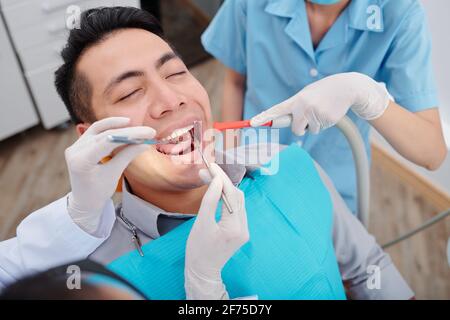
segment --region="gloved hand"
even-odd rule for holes
[[[384,84],[378,83],[364,74],[354,73],[343,73],[330,76],[309,85],[292,97],[279,104],[274,106],[251,119],[251,125],[255,127],[259,126],[267,122],[286,115],[292,115],[292,122],[291,126],[294,134],[299,136],[304,135],[307,128],[316,135],[321,130],[334,126],[338,122],[345,116],[350,108],[361,118],[370,121],[380,117],[388,107],[391,98]]]
[[[94,234],[98,228],[103,210],[107,202],[114,194],[119,178],[130,162],[138,155],[148,149],[148,145],[128,145],[121,148],[108,163],[101,164],[100,161],[111,154],[114,150],[124,144],[108,142],[107,135],[126,135],[132,138],[141,138],[152,139],[155,135],[155,130],[149,127],[126,127],[131,119],[120,117],[113,117],[94,122],[73,145],[66,149],[65,154],[70,179],[71,189],[68,199],[68,212],[75,223],[88,233]]]
[[[249,236],[243,192],[235,187],[220,167],[212,163],[213,178],[203,199],[198,214],[187,241],[185,264],[185,282],[186,296],[188,300],[197,299],[228,299],[228,295],[221,277],[222,268],[238,249],[249,240]],[[215,213],[223,190],[230,203],[233,213],[229,213],[226,206],[222,205],[222,212],[220,221],[216,223]],[[203,180],[207,181],[211,179],[207,169],[202,169],[199,174]]]

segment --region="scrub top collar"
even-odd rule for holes
[[[382,8],[384,4],[384,0],[352,0],[349,5],[342,13],[322,40],[316,49],[313,48],[312,40],[307,16],[305,0],[269,0],[265,8],[265,12],[269,14],[290,19],[284,31],[293,41],[303,49],[314,62],[316,62],[316,55],[321,52],[338,46],[347,43],[348,39],[348,29],[351,28],[358,30],[377,32],[384,32],[384,26]],[[378,6],[380,9],[380,21],[379,28],[370,28],[367,22],[373,10],[372,6]]]
[[[160,234],[158,230],[158,217],[161,215],[175,219],[186,219],[194,217],[196,214],[187,214],[168,212],[132,194],[128,183],[123,178],[122,195],[122,204],[120,205],[123,211],[124,216],[137,228],[148,236],[153,239],[159,238]],[[244,165],[236,164],[226,161],[227,164],[219,165],[229,177],[232,182],[236,185],[239,184],[245,175],[247,169]],[[116,211],[120,213],[120,209]]]

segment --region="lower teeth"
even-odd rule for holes
[[[194,146],[193,130],[192,128],[189,132],[191,139],[191,144],[190,149],[188,149],[185,151],[189,150],[191,152],[193,152],[195,147]],[[183,141],[184,140],[183,136],[181,136],[177,138],[169,141],[169,144],[177,144]],[[156,147],[156,150],[161,153],[167,155],[173,155],[169,153],[166,153],[159,148],[161,147]],[[180,156],[183,155],[185,150],[182,151],[180,151],[178,155]]]

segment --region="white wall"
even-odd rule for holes
[[[446,137],[449,146],[450,144],[450,18],[450,0],[421,0],[427,14],[428,20],[428,24],[430,29],[433,42],[433,58],[435,74],[438,86],[441,111],[444,123],[446,126]]]
[[[444,133],[446,135],[447,145],[450,146],[450,18],[450,0],[421,0],[425,8],[427,15],[431,34],[433,41],[433,61],[439,94],[441,115],[443,121]],[[435,172],[430,172],[415,165],[409,162],[398,155],[378,133],[374,132],[373,137],[373,141],[391,154],[408,167],[424,177],[450,196],[450,153],[440,169]]]

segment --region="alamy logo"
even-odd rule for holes
[[[75,289],[80,290],[81,288],[81,271],[79,266],[75,265],[71,265],[67,267],[66,273],[69,275],[66,282],[67,287],[70,291]]]
[[[236,134],[232,132],[223,133],[215,129],[207,129],[202,134],[202,140],[204,144],[202,152],[206,159],[214,159],[215,164],[224,165],[241,165],[250,168],[259,168],[261,175],[274,175],[278,173],[279,169],[279,160],[280,144],[279,129],[274,129],[268,130],[252,128],[248,128],[240,133],[241,145],[232,150],[226,150],[222,142],[227,134],[231,136]],[[203,164],[203,157],[197,152],[191,152],[184,156],[179,156],[179,154],[172,155],[171,159],[173,163],[178,165],[189,164]]]
[[[369,275],[370,275],[367,280],[366,284],[368,289],[371,290],[377,290],[381,289],[381,276],[380,267],[375,265],[369,265],[366,270]]]
[[[377,5],[371,5],[367,8],[366,12],[368,16],[366,23],[368,29],[378,31],[382,29],[382,12],[381,8]]]
[[[67,7],[66,12],[66,28],[69,30],[76,29],[80,29],[81,8],[75,5],[71,5]]]

